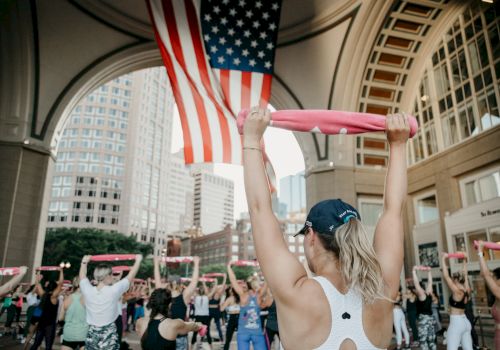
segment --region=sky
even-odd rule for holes
[[[300,148],[296,139],[292,132],[290,131],[269,127],[264,134],[264,138],[266,145],[266,150],[275,171],[278,184],[278,196],[279,194],[279,179],[289,175],[293,175],[305,169],[304,160]],[[217,164],[214,167],[214,173],[231,180],[234,182],[234,215],[235,219],[240,219],[240,213],[247,212],[247,207],[243,179],[243,170],[242,165]],[[183,147],[182,131],[178,111],[176,107],[174,108],[171,153],[174,153]]]

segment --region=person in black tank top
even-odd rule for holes
[[[418,329],[420,346],[422,350],[436,350],[436,339],[435,320],[432,311],[432,286],[433,288],[432,279],[432,274],[430,269],[428,270],[427,281],[427,285],[425,289],[423,289],[420,283],[417,272],[417,268],[416,265],[413,269],[413,279],[417,296],[417,303],[416,301],[418,320]]]
[[[162,288],[154,291],[151,296],[147,307],[152,310],[149,318],[142,318],[137,321],[137,331],[141,339],[141,346],[143,350],[176,350],[176,339],[178,335],[184,335],[192,331],[200,331],[201,324],[190,322],[185,322],[179,319],[172,319],[167,317],[172,299],[170,290]]]
[[[58,282],[53,281],[49,281],[43,289],[40,284],[36,284],[36,292],[41,298],[40,306],[42,310],[36,334],[34,343],[29,350],[35,350],[39,348],[45,338],[45,349],[51,350],[55,339],[58,305],[58,298],[62,290],[64,277],[62,268],[60,270]]]

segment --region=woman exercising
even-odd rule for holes
[[[270,111],[253,107],[243,125],[244,136],[243,149],[245,186],[257,257],[266,280],[273,293],[280,323],[280,339],[286,350],[321,349],[371,349],[388,347],[392,337],[393,301],[398,294],[404,251],[403,247],[404,239],[402,216],[403,206],[407,193],[406,146],[409,135],[409,119],[403,114],[389,115],[386,120],[386,131],[390,152],[384,199],[384,210],[376,228],[373,245],[362,226],[360,215],[353,207],[339,199],[325,200],[312,206],[303,229],[298,233],[304,235],[304,249],[309,267],[316,277],[308,278],[305,268],[289,250],[272,209],[269,185],[265,173],[261,145],[262,136],[270,121]]]
[[[436,350],[436,338],[435,321],[432,312],[432,304],[433,282],[431,270],[428,270],[428,274],[427,287],[423,288],[420,283],[417,272],[417,266],[413,266],[413,278],[417,296],[417,305],[418,327],[419,341],[421,349],[426,350],[430,349],[432,350]]]
[[[484,278],[488,287],[493,295],[495,296],[495,303],[492,305],[491,310],[492,315],[495,322],[495,336],[494,340],[495,344],[495,349],[500,349],[500,268],[496,268],[492,273],[489,269],[484,258],[484,251],[485,249],[483,241],[479,241],[477,246],[478,250],[478,254],[481,274]]]
[[[461,344],[462,350],[472,350],[473,348],[471,333],[472,326],[465,314],[466,303],[470,300],[471,290],[468,281],[466,260],[464,259],[462,273],[454,273],[452,277],[450,277],[447,264],[448,254],[443,252],[442,259],[442,266],[444,279],[450,289],[452,294],[449,299],[450,313],[450,322],[447,331],[447,350],[457,350]]]

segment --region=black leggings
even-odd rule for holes
[[[276,331],[266,327],[265,331],[268,339],[269,344],[272,345],[272,344],[274,340],[275,335],[277,335],[279,340],[279,331]]]
[[[234,333],[237,329],[238,324],[239,314],[229,314],[229,319],[227,323],[226,333],[226,337],[224,346],[224,350],[229,350],[230,345]]]
[[[207,326],[207,335],[206,333],[207,339],[209,344],[212,344],[212,339],[210,334],[209,323],[209,316],[195,316],[195,321],[197,322],[201,322],[202,324]],[[195,344],[197,339],[198,332],[194,332],[193,335],[192,339],[191,344]]]
[[[39,324],[36,334],[34,343],[31,347],[30,350],[34,350],[38,349],[44,339],[45,339],[45,349],[48,350],[52,350],[52,347],[54,342],[55,336],[56,326],[55,324],[47,325],[41,325]]]
[[[210,329],[211,321],[214,320],[218,333],[220,341],[223,341],[223,335],[221,325],[221,319],[220,314],[221,313],[209,316],[209,324],[208,329]]]

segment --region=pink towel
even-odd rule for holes
[[[500,244],[495,242],[484,242],[484,247],[488,249],[495,250],[500,250]],[[474,241],[474,245],[476,248],[476,250],[479,244],[478,241]]]
[[[91,261],[116,261],[131,260],[135,260],[136,256],[135,254],[107,254],[105,255],[95,255],[91,257]]]
[[[7,276],[18,275],[20,272],[20,268],[18,267],[3,267],[5,268],[0,268],[0,276]]]
[[[357,134],[370,132],[385,131],[385,123],[386,117],[381,115],[366,113],[327,110],[283,110],[271,112],[271,126],[293,131],[308,132],[314,132],[326,134]],[[244,109],[238,114],[237,123],[239,133],[243,135],[243,124],[250,110]],[[416,118],[411,115],[409,119],[410,129],[410,136],[413,137],[418,129],[418,124]]]

